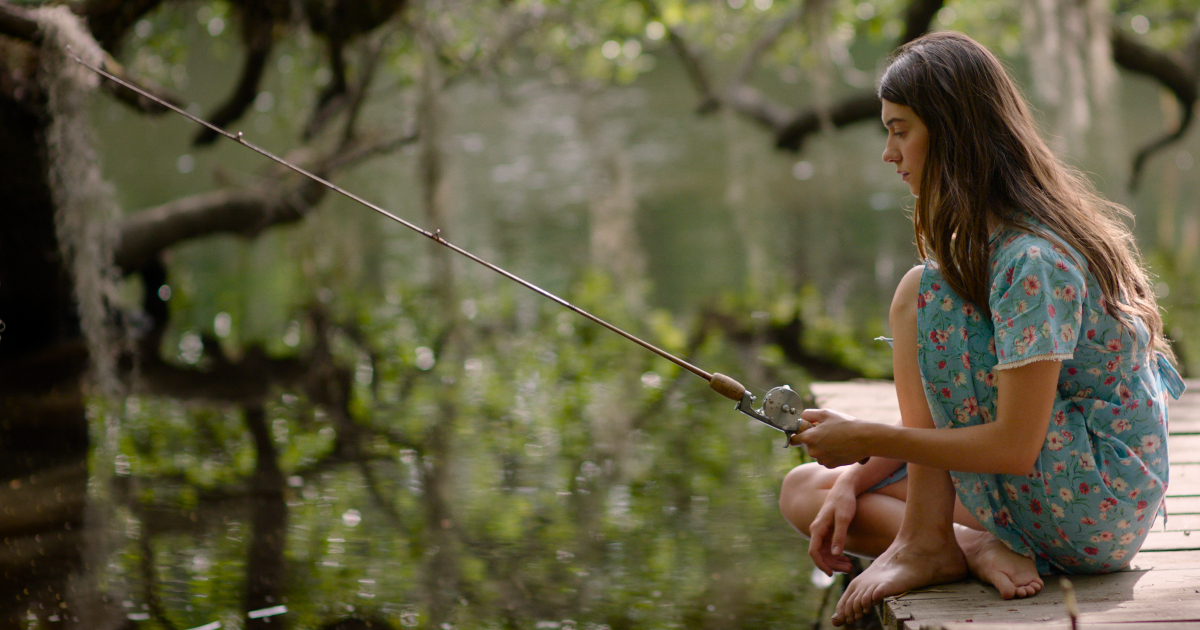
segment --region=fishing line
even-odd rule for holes
[[[544,289],[451,243],[441,236],[441,230],[430,232],[339,186],[247,140],[242,132],[230,132],[150,93],[144,89],[74,55],[70,55],[71,48],[68,44],[67,52],[75,62],[105,78],[144,97],[301,175],[310,179],[343,196],[382,215],[427,238],[501,275],[666,359],[708,381],[712,389],[724,396],[739,403],[736,409],[786,434],[790,442],[791,436],[807,427],[808,423],[798,418],[803,406],[799,395],[785,385],[768,391],[761,410],[753,410],[754,395],[736,380],[723,374],[708,372],[675,355],[628,332]]]

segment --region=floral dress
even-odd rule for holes
[[[1018,367],[1039,360],[1062,360],[1057,394],[1046,439],[1035,466],[1028,476],[951,472],[959,498],[985,528],[1016,552],[1034,559],[1040,572],[1102,573],[1122,568],[1140,547],[1158,514],[1168,481],[1166,393],[1179,397],[1184,387],[1179,375],[1161,354],[1148,350],[1149,335],[1139,320],[1131,331],[1104,311],[1102,293],[1093,275],[1078,265],[1087,261],[1076,251],[1026,232],[1003,228],[991,237],[990,318],[951,290],[934,264],[926,264],[918,295],[919,367],[936,427],[964,427],[993,421],[996,415],[995,370]]]

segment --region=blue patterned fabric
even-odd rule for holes
[[[1122,568],[1142,544],[1158,512],[1168,481],[1166,394],[1178,397],[1184,388],[1178,374],[1162,356],[1148,349],[1149,334],[1139,320],[1131,330],[1104,311],[1101,290],[1080,253],[1030,233],[1008,229],[999,231],[991,238],[990,318],[950,289],[933,262],[926,263],[918,298],[919,365],[926,395],[937,427],[964,427],[994,421],[996,413],[995,371],[1051,359],[1063,361],[1047,438],[1033,471],[1025,476],[951,472],[960,500],[990,532],[1016,552],[1034,559],[1040,572],[1102,573]]]

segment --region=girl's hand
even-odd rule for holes
[[[810,456],[829,469],[863,461],[872,454],[864,450],[860,434],[861,425],[866,424],[850,416],[836,411],[824,409],[806,409],[800,417],[815,426],[793,436],[792,445],[804,444]]]
[[[831,575],[835,572],[849,572],[852,568],[851,560],[843,554],[846,541],[848,527],[855,515],[857,507],[857,498],[851,486],[836,482],[827,495],[821,508],[810,527],[810,537],[809,554],[815,565],[827,575]]]

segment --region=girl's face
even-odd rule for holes
[[[884,99],[882,103],[882,121],[889,134],[882,157],[885,162],[895,164],[898,172],[904,182],[908,183],[911,193],[915,196],[919,196],[919,187],[922,177],[929,141],[928,128],[910,107],[894,103]]]

